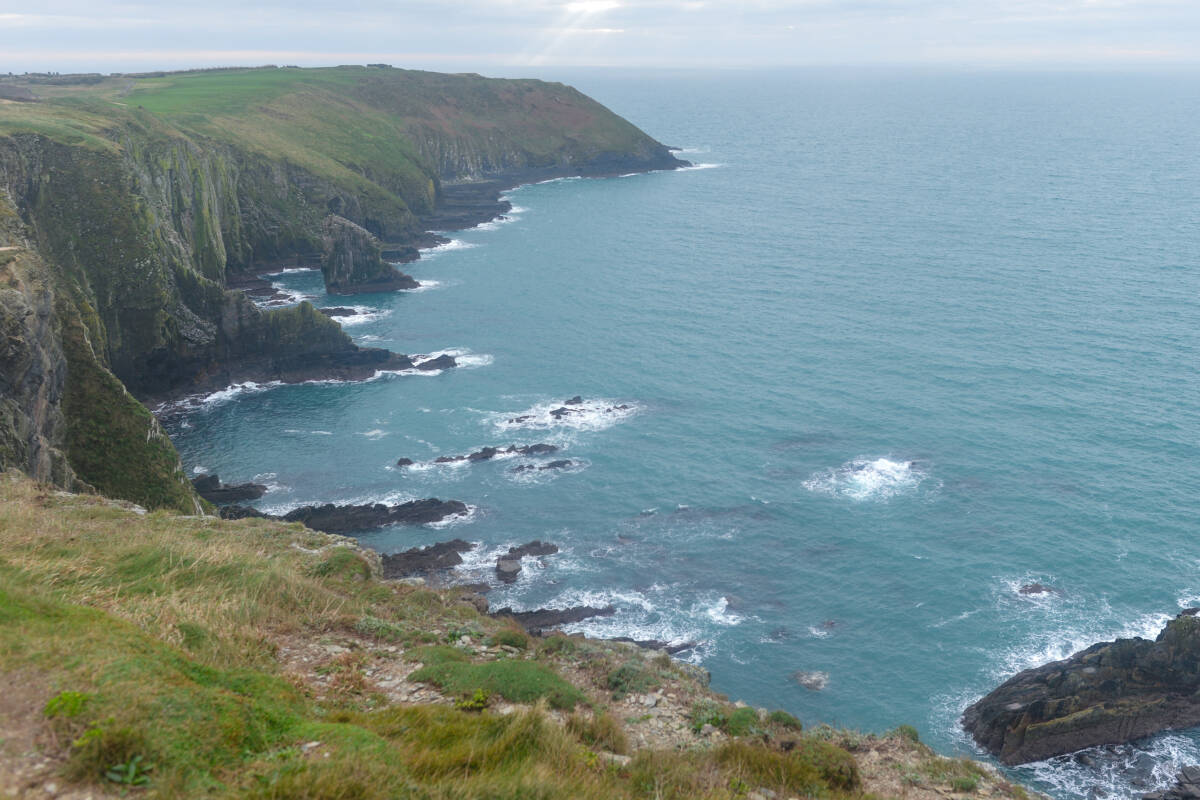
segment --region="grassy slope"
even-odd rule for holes
[[[232,522],[157,513],[141,516],[98,498],[58,494],[11,474],[0,476],[0,687],[15,686],[38,697],[41,750],[71,783],[102,785],[114,764],[153,764],[144,792],[161,797],[373,798],[378,797],[483,798],[735,798],[759,786],[791,796],[864,797],[864,783],[852,749],[881,752],[828,733],[800,734],[787,714],[765,719],[708,695],[703,714],[731,735],[684,751],[641,749],[622,766],[596,756],[599,749],[624,750],[622,723],[601,712],[611,702],[615,676],[638,672],[655,683],[686,684],[683,673],[664,659],[630,660],[629,649],[561,637],[534,642],[445,593],[375,580],[371,557],[337,538],[263,520]],[[481,688],[520,703],[500,713],[457,710],[449,703],[394,702],[370,681],[383,659],[424,662],[414,679],[441,686],[450,698]],[[875,740],[903,755],[905,787],[953,777],[979,796],[1018,796],[976,767],[939,759],[899,739]],[[360,643],[313,673],[286,671],[283,654],[340,636]],[[457,642],[464,629],[510,649],[490,660],[438,642]],[[0,789],[17,756],[0,742]],[[567,684],[573,669],[600,675],[600,682]],[[12,726],[0,697],[0,730]],[[576,712],[548,711],[546,703]]]

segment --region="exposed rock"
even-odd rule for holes
[[[516,581],[522,568],[519,559],[506,558],[502,558],[497,561],[495,569],[498,578],[505,583],[512,583]]]
[[[419,362],[416,365],[417,370],[427,370],[425,371],[448,369],[458,365],[454,357],[447,354],[443,354],[434,358]]]
[[[400,458],[396,463],[396,467],[404,467],[413,465],[415,463],[412,459],[406,458]]]
[[[339,534],[371,530],[395,524],[416,525],[438,522],[450,517],[467,514],[469,510],[465,504],[456,500],[442,501],[436,498],[428,498],[391,506],[381,504],[367,505],[343,505],[327,504],[319,506],[307,506],[295,509],[282,516],[266,514],[251,508],[240,506],[226,506],[221,509],[221,517],[228,519],[238,519],[252,517],[272,519],[288,522],[300,522],[315,530]]]
[[[828,685],[829,675],[827,672],[819,671],[797,671],[792,676],[795,681],[804,688],[814,691],[819,691],[824,689]]]
[[[549,542],[543,542],[539,540],[535,540],[523,545],[511,547],[508,552],[506,557],[510,559],[518,559],[525,556],[538,556],[555,554],[559,552],[558,546]]]
[[[603,607],[580,606],[563,609],[539,609],[530,611],[518,612],[506,607],[491,613],[492,617],[510,617],[527,629],[530,633],[539,634],[549,629],[599,616],[610,616],[616,613],[616,608],[610,605]]]
[[[510,454],[531,455],[543,455],[557,452],[558,446],[542,443],[520,446],[511,445],[506,448],[500,448],[488,446],[466,455],[440,456],[434,459],[434,463],[480,462],[493,459],[498,456]],[[396,466],[409,466],[415,463],[411,458],[400,458]],[[424,369],[429,362],[425,362],[417,367]]]
[[[322,230],[324,249],[321,267],[329,294],[348,294],[418,288],[420,283],[383,260],[381,245],[374,235],[361,226],[336,214],[331,214],[323,221]]]
[[[1027,596],[1037,596],[1053,594],[1060,594],[1059,590],[1053,587],[1047,586],[1037,582],[1026,584],[1017,589],[1019,594]]]
[[[577,395],[565,401],[564,400],[564,405],[579,405],[583,403],[582,396]]]
[[[660,640],[638,640],[627,637],[613,637],[608,641],[613,641],[629,643],[645,649],[661,650],[671,655],[695,648],[699,642],[692,641],[688,641],[680,643],[672,643]]]
[[[1158,791],[1142,795],[1142,800],[1195,800],[1200,797],[1200,766],[1185,766],[1176,776],[1176,783],[1166,790]]]
[[[1096,644],[1065,659],[1019,673],[967,709],[961,722],[978,743],[1006,764],[1022,764],[1099,745],[1123,743],[1164,730],[1195,726],[1200,720],[1200,619],[1196,615],[1200,609],[1187,609],[1167,624],[1154,641],[1136,638]]]
[[[424,547],[415,548],[382,557],[383,576],[388,579],[420,575],[432,572],[450,569],[462,563],[461,553],[468,552],[476,545],[461,539],[455,539],[450,541],[438,543]]]
[[[574,462],[568,459],[564,459],[562,460],[555,460],[539,467],[540,471],[555,469],[561,469],[573,466]]]
[[[200,496],[212,503],[220,505],[258,499],[266,493],[268,486],[251,482],[236,485],[222,484],[216,474],[197,477],[192,480],[192,485]]]
[[[347,307],[321,307],[316,310],[330,317],[356,316],[360,314],[355,308]]]

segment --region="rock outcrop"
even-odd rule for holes
[[[1134,638],[1096,644],[1065,659],[1019,673],[967,709],[961,722],[975,740],[1007,765],[1036,761],[1098,745],[1123,743],[1169,729],[1186,728],[1200,723],[1200,609],[1188,609],[1167,624],[1154,641]]]
[[[438,522],[454,516],[465,516],[470,510],[464,503],[455,500],[443,501],[436,498],[427,498],[390,506],[382,504],[352,505],[327,504],[297,508],[281,516],[268,514],[243,506],[227,506],[221,509],[221,517],[228,519],[238,519],[251,517],[271,519],[287,522],[299,522],[310,528],[328,533],[343,534],[373,530],[392,525],[417,525]]]
[[[219,505],[241,502],[257,499],[263,496],[269,488],[265,485],[249,482],[233,485],[221,483],[217,474],[199,476],[192,480],[192,484],[197,493],[208,502]]]
[[[418,288],[420,283],[382,259],[382,247],[378,239],[363,227],[343,217],[331,214],[323,221],[322,230],[324,248],[321,267],[328,293],[335,294],[353,294]]]
[[[602,607],[582,606],[559,609],[539,609],[527,611],[514,611],[510,608],[503,608],[491,613],[492,617],[510,617],[520,624],[531,633],[538,635],[550,629],[596,617],[611,616],[616,613],[616,608],[610,605]]]
[[[426,574],[448,570],[463,563],[461,554],[474,549],[475,545],[462,539],[455,539],[450,541],[438,543],[424,547],[413,548],[402,552],[383,556],[382,561],[383,576],[388,579],[395,579]]]

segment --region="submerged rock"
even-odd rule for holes
[[[1200,797],[1200,766],[1184,766],[1176,776],[1176,783],[1166,790],[1158,791],[1142,795],[1142,800],[1195,800]]]
[[[819,691],[824,689],[828,685],[829,679],[829,673],[821,671],[797,671],[792,676],[795,681],[801,686],[812,691]]]
[[[1026,596],[1042,596],[1052,594],[1060,594],[1061,592],[1056,588],[1036,582],[1028,584],[1022,586],[1017,590],[1019,594]]]
[[[1004,763],[1011,765],[1036,761],[1098,745],[1124,743],[1165,730],[1200,725],[1200,619],[1196,615],[1200,609],[1187,609],[1167,624],[1154,641],[1140,638],[1124,639],[1096,644],[1062,661],[1053,662],[1015,675],[965,711],[961,723],[976,741]]]
[[[552,543],[539,540],[534,540],[523,545],[511,547],[507,553],[506,558],[513,559],[518,559],[525,556],[538,556],[555,554],[559,552],[559,547]]]
[[[221,505],[257,499],[263,496],[266,492],[268,487],[264,485],[250,482],[234,485],[222,484],[216,474],[197,477],[192,480],[192,484],[198,494],[206,500],[217,505]]]

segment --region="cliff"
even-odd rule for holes
[[[357,348],[335,323],[306,305],[263,313],[243,294],[226,290],[229,277],[277,265],[321,262],[329,290],[344,293],[413,287],[383,256],[394,252],[409,257],[428,239],[422,220],[434,218],[450,184],[487,179],[502,187],[533,177],[606,174],[679,166],[665,147],[566,85],[364,67],[330,69],[271,68],[123,76],[61,76],[51,83],[1,79],[6,91],[32,97],[0,104],[0,327],[0,468],[15,467],[66,488],[92,487],[142,504],[194,512],[200,507],[168,440],[140,401],[210,388],[239,379],[301,379],[331,373],[362,378],[404,356]]]

